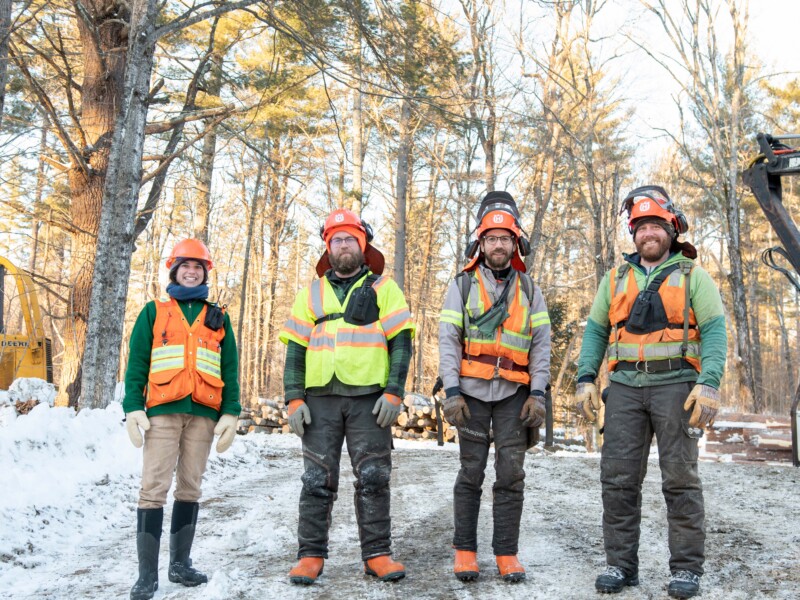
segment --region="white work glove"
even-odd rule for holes
[[[688,425],[697,428],[710,427],[713,423],[719,408],[719,391],[711,386],[699,384],[694,386],[683,406],[684,411],[692,410]]]
[[[575,398],[575,406],[578,412],[583,414],[588,421],[592,423],[596,422],[598,413],[601,407],[601,403],[597,388],[594,383],[587,382],[577,383]]]
[[[235,437],[238,418],[234,415],[230,414],[222,414],[214,429],[214,435],[220,435],[216,446],[216,451],[219,453],[224,453],[231,445]]]
[[[311,415],[310,410],[305,402],[301,399],[289,400],[288,409],[288,420],[291,430],[297,435],[302,438],[304,434],[304,424],[307,425],[311,423]]]
[[[392,424],[398,416],[401,411],[402,400],[398,395],[384,393],[377,400],[372,411],[372,415],[378,415],[377,422],[380,427],[384,428]]]
[[[126,414],[126,429],[132,444],[137,448],[143,447],[143,438],[139,428],[147,432],[150,428],[150,424],[148,419],[144,410],[137,410]]]

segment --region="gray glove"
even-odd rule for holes
[[[539,396],[531,395],[526,401],[522,408],[520,417],[523,421],[523,426],[531,428],[540,428],[544,422],[546,415],[546,408],[544,398]]]
[[[311,416],[310,411],[306,403],[300,399],[296,399],[289,402],[288,415],[288,420],[291,430],[301,438],[304,434],[304,424],[307,425],[311,423]]]
[[[445,398],[442,403],[446,420],[458,428],[462,428],[471,417],[471,415],[463,395],[456,395]]]
[[[377,422],[380,427],[384,428],[394,423],[401,410],[402,404],[402,400],[398,395],[384,393],[377,400],[372,411],[372,415],[378,415]]]
[[[686,400],[683,407],[686,412],[692,410],[689,421],[689,425],[696,428],[711,427],[713,424],[720,405],[719,398],[719,391],[711,386],[700,384],[694,386]]]

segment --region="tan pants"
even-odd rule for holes
[[[212,441],[215,422],[209,418],[185,414],[156,415],[150,418],[150,428],[144,435],[143,472],[138,507],[144,509],[161,507],[165,505],[168,493],[177,464],[176,488],[174,494],[174,499],[186,502],[196,502],[200,500],[202,477],[205,471]]]

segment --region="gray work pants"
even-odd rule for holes
[[[689,413],[683,410],[683,405],[694,384],[686,382],[635,389],[612,381],[606,403],[604,440],[601,462],[601,474],[603,509],[603,530],[607,564],[623,568],[630,574],[637,573],[642,499],[642,483],[645,476],[652,437],[656,434],[662,480],[662,491],[666,502],[671,572],[687,569],[699,575],[703,574],[705,532],[702,488],[698,473],[698,439],[703,432],[688,427]]]
[[[343,442],[347,440],[347,447],[355,479],[355,507],[361,547],[362,560],[391,553],[390,489],[392,440],[390,427],[380,428],[372,411],[380,392],[363,396],[349,397],[342,396],[308,397],[306,401],[311,414],[311,423],[306,425],[302,440],[305,471],[302,477],[303,486],[300,494],[298,534],[299,548],[298,557],[328,557],[328,534],[331,522],[331,512],[338,493],[340,462]]]
[[[495,446],[495,464],[496,480],[493,486],[493,519],[494,525],[492,545],[495,555],[516,555],[518,551],[519,530],[523,505],[525,472],[523,467],[527,444],[527,429],[520,418],[522,407],[528,396],[529,387],[521,386],[515,394],[497,402],[485,402],[470,396],[464,396],[470,412],[470,419],[459,431],[460,457],[461,465],[454,488],[454,519],[455,529],[453,543],[455,549],[477,551],[477,529],[480,501],[491,439],[489,434],[491,429]]]

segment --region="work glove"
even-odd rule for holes
[[[459,428],[463,427],[470,418],[470,412],[463,395],[448,396],[442,401],[445,417],[448,422]]]
[[[601,405],[600,397],[596,385],[590,382],[582,382],[577,384],[575,398],[575,406],[579,413],[582,413],[589,422],[594,423],[597,419],[597,413],[600,411]]]
[[[401,406],[402,402],[400,397],[396,395],[383,393],[377,400],[372,411],[372,415],[377,415],[377,422],[380,427],[384,428],[390,425],[394,422],[401,411]]]
[[[214,435],[220,435],[216,446],[216,451],[219,453],[224,453],[231,445],[235,437],[238,418],[234,415],[230,414],[222,414],[214,429]]]
[[[546,407],[543,397],[536,395],[530,395],[523,406],[520,414],[520,418],[523,422],[523,426],[531,428],[540,428],[545,421],[546,413]]]
[[[144,410],[137,410],[126,414],[126,429],[132,444],[137,448],[143,447],[143,438],[139,428],[145,431],[148,431],[150,427],[149,419],[148,419]]]
[[[709,385],[699,384],[694,386],[683,406],[684,411],[692,410],[688,425],[697,428],[710,427],[713,423],[719,408],[719,391]]]
[[[301,399],[295,399],[288,402],[288,420],[291,430],[297,435],[302,438],[304,434],[304,424],[307,425],[311,423],[311,413],[306,403]]]

